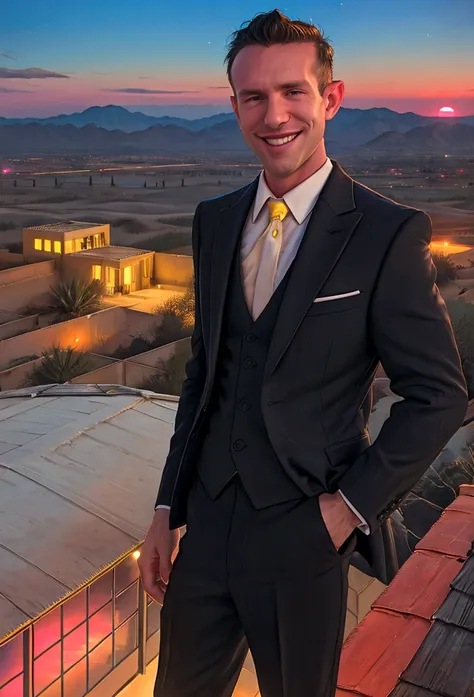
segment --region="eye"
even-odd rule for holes
[[[256,95],[250,97],[245,101],[250,102],[255,101],[260,99],[260,96]]]
[[[290,90],[288,93],[288,94],[293,95],[299,95],[304,93],[300,90],[294,89],[296,90]]]

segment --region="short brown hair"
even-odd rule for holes
[[[333,57],[334,51],[329,41],[317,26],[297,20],[291,20],[276,8],[270,12],[258,14],[250,21],[243,24],[240,29],[234,32],[230,37],[227,55],[224,62],[227,66],[227,76],[232,85],[231,70],[237,54],[244,48],[251,45],[259,45],[268,47],[277,44],[302,43],[311,43],[315,45],[319,65],[317,73],[320,94],[333,79]]]

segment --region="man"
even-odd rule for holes
[[[376,532],[424,472],[462,422],[467,406],[466,388],[449,320],[435,283],[436,273],[429,252],[431,225],[427,214],[395,203],[352,180],[324,151],[325,121],[334,118],[343,100],[344,85],[332,77],[333,50],[316,27],[289,19],[276,11],[260,15],[232,36],[227,61],[234,110],[245,140],[263,163],[263,174],[243,189],[199,204],[193,226],[196,310],[192,348],[170,448],[159,489],[156,512],[142,549],[140,567],[145,590],[160,603],[163,599],[159,669],[155,689],[155,697],[230,697],[250,646],[262,697],[329,697],[334,695],[344,626],[349,557],[359,541]],[[367,428],[373,379],[380,360],[400,401],[395,404],[376,441],[370,444]],[[177,553],[180,525],[187,528]]]

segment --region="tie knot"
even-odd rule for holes
[[[288,207],[284,201],[267,201],[270,213],[270,217],[273,221],[273,219],[278,219],[281,221],[283,221],[289,211]]]

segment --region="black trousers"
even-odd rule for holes
[[[304,498],[259,510],[254,509],[236,475],[217,500],[211,502],[197,477],[190,494],[187,529],[172,571],[161,614],[161,637],[159,661],[154,697],[231,697],[249,647],[252,654],[262,697],[334,697],[345,619],[349,557],[356,543],[352,536],[339,553],[335,548],[322,519],[317,498]]]

